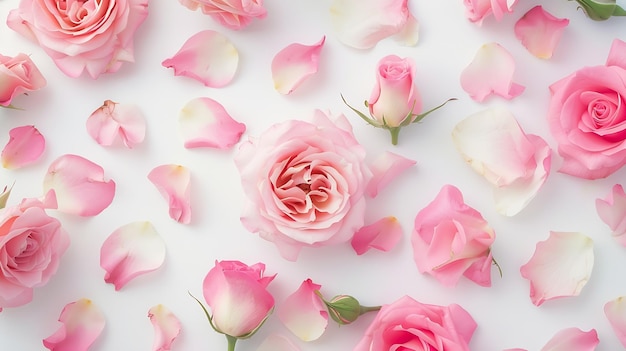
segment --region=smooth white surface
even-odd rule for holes
[[[329,1],[266,1],[267,17],[238,32],[223,28],[206,15],[186,9],[175,0],[151,1],[148,18],[135,35],[135,64],[127,64],[118,72],[93,80],[85,76],[74,80],[62,74],[40,48],[14,33],[4,23],[9,10],[18,6],[18,0],[0,0],[0,53],[13,56],[20,52],[29,53],[48,81],[47,88],[13,100],[23,111],[0,109],[0,146],[7,142],[9,128],[33,123],[47,139],[47,149],[38,163],[20,170],[0,170],[0,185],[16,183],[9,203],[41,195],[43,177],[50,162],[66,153],[79,154],[101,165],[118,186],[112,205],[95,218],[81,218],[52,212],[70,233],[72,242],[56,275],[47,286],[37,289],[32,303],[0,312],[0,350],[41,350],[42,340],[60,327],[56,320],[64,305],[83,297],[92,299],[104,312],[108,326],[91,350],[150,350],[154,334],[146,312],[161,302],[180,318],[183,329],[172,350],[226,350],[226,339],[212,331],[201,310],[188,292],[202,299],[201,283],[215,260],[239,260],[249,264],[265,262],[268,274],[279,274],[269,287],[278,304],[307,278],[313,278],[327,297],[342,293],[355,295],[365,306],[390,303],[406,293],[424,303],[441,304],[459,303],[479,324],[470,345],[472,350],[487,351],[518,347],[537,351],[559,330],[570,327],[598,330],[600,351],[614,351],[622,348],[603,314],[604,303],[626,293],[626,250],[611,238],[609,229],[596,215],[594,199],[607,196],[612,185],[626,179],[626,168],[603,180],[587,181],[555,172],[562,161],[554,151],[552,172],[544,188],[525,210],[510,219],[495,212],[490,186],[464,163],[449,137],[454,124],[470,114],[493,105],[511,109],[526,132],[540,135],[556,150],[545,119],[549,98],[548,85],[582,67],[604,63],[613,38],[626,39],[625,18],[596,23],[584,17],[573,2],[562,0],[544,1],[543,7],[558,17],[571,19],[553,59],[543,60],[531,56],[513,34],[513,23],[540,0],[522,2],[499,24],[489,17],[481,27],[466,21],[462,0],[411,1],[410,8],[422,27],[417,47],[402,47],[389,38],[370,51],[353,50],[338,42],[329,24]],[[184,148],[177,124],[178,112],[188,100],[205,95],[219,101],[235,119],[248,125],[244,138],[259,135],[273,123],[291,119],[308,119],[315,108],[345,114],[353,124],[355,134],[373,158],[386,149],[416,160],[417,164],[368,204],[368,223],[388,214],[398,217],[406,233],[400,244],[390,253],[372,251],[357,257],[349,245],[303,250],[297,263],[282,259],[273,245],[244,229],[239,220],[244,197],[232,159],[237,147],[227,151]],[[415,214],[433,199],[443,184],[453,184],[462,190],[467,203],[481,212],[497,233],[493,252],[503,271],[503,278],[493,269],[493,287],[485,288],[463,279],[455,288],[444,288],[432,277],[420,275],[413,261],[410,236]],[[417,65],[416,83],[427,109],[451,97],[460,98],[418,124],[403,129],[397,147],[391,146],[387,132],[367,126],[341,102],[340,94],[357,107],[370,96],[377,60],[388,54],[413,57]],[[549,231],[579,231],[594,239],[596,258],[592,277],[580,296],[549,301],[537,308],[529,301],[529,283],[520,276],[519,267],[530,259],[537,242],[547,238]],[[99,266],[99,250],[106,237],[116,228],[135,220],[150,220],[167,243],[166,263],[161,269],[135,279],[118,292],[103,280],[104,272]],[[175,53],[187,38],[203,29],[216,29],[228,37],[240,51],[240,68],[232,84],[213,90],[161,66],[161,62]],[[511,102],[495,97],[482,104],[474,103],[460,87],[459,74],[482,44],[497,41],[512,53],[517,63],[516,82],[527,87],[525,92]],[[100,147],[86,133],[85,120],[106,99],[139,105],[148,120],[147,140],[133,149]],[[286,97],[274,91],[269,66],[275,53],[290,43],[313,44],[327,35],[319,71],[292,94]],[[192,172],[193,213],[191,225],[178,224],[167,216],[167,204],[146,177],[151,168],[168,162],[187,166]],[[374,316],[370,314],[350,326],[331,325],[318,341],[301,343],[273,315],[256,336],[238,343],[237,351],[254,351],[269,332],[285,333],[304,350],[352,350]]]

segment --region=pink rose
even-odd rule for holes
[[[211,324],[217,331],[229,336],[237,338],[243,338],[252,335],[272,312],[274,305],[274,298],[267,290],[268,285],[276,275],[267,277],[262,276],[266,265],[259,263],[250,266],[238,261],[216,261],[215,267],[210,270],[203,281],[203,291],[204,297],[211,310]]]
[[[0,55],[0,106],[9,107],[13,98],[17,95],[42,88],[46,85],[46,80],[38,69],[28,55],[21,53],[12,58],[7,56]]]
[[[263,0],[179,0],[180,3],[191,10],[196,10],[201,7],[202,12],[210,16],[224,26],[231,29],[238,30],[244,28],[251,22],[253,18],[257,18],[261,19],[266,17],[266,11],[263,5]]]
[[[8,27],[39,44],[52,59],[62,72],[71,77],[79,77],[85,69],[92,78],[97,78],[100,74],[119,70],[123,62],[133,62],[133,36],[135,31],[148,15],[148,0],[89,0],[75,1],[53,0],[21,0],[19,8],[11,11],[7,19]]]
[[[626,92],[626,43],[615,38],[605,65],[585,67],[551,85],[550,89],[552,96],[548,113],[548,120],[551,132],[558,143],[558,151],[564,161],[559,171],[571,175],[588,179],[604,178],[621,168],[626,162],[626,108],[624,102]]]
[[[481,25],[483,20],[490,15],[494,15],[496,20],[499,22],[506,13],[511,13],[513,7],[518,0],[464,0],[464,4],[466,8],[466,16],[470,21]]]
[[[241,219],[245,227],[252,232],[258,232],[265,239],[273,242],[286,259],[295,260],[301,248],[305,246],[315,247],[345,242],[364,224],[365,206],[365,189],[372,173],[364,162],[365,150],[354,137],[350,125],[342,114],[334,123],[322,111],[316,111],[312,123],[292,120],[274,125],[258,138],[252,138],[241,145],[235,161],[240,173],[244,192],[249,199]]]
[[[0,211],[0,311],[5,307],[15,307],[31,302],[33,295],[33,288],[45,285],[56,271],[61,257],[68,247],[70,242],[68,234],[63,230],[59,221],[47,215],[41,202],[33,199],[25,199],[17,206],[5,208]]]
[[[426,350],[435,351],[469,351],[470,349],[468,345],[477,326],[472,317],[461,306],[454,304],[447,306],[442,306],[423,304],[406,295],[391,304],[383,305],[373,321],[366,331],[364,336],[353,351],[384,351],[395,350],[418,351]]]

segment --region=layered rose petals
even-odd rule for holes
[[[49,167],[44,179],[44,194],[55,198],[57,209],[62,212],[82,216],[95,216],[101,212],[110,205],[114,196],[116,186],[114,180],[105,180],[103,168],[81,156],[70,154],[66,154],[56,159]]]
[[[548,59],[552,57],[553,52],[559,41],[565,28],[569,23],[569,19],[560,19],[547,12],[542,6],[538,5],[531,9],[522,17],[517,21],[514,28],[516,36],[522,43],[530,53],[539,58]]]
[[[596,209],[599,216],[603,222],[607,224],[612,231],[612,235],[622,246],[626,246],[626,194],[623,188],[620,184],[615,184],[613,187],[611,192],[606,199],[596,199]]]
[[[206,30],[198,33],[189,38],[183,45],[179,51],[172,57],[163,61],[162,65],[167,68],[173,68],[175,76],[186,76],[202,82],[205,86],[218,88],[228,85],[233,79],[237,71],[239,62],[239,55],[237,50],[227,37],[217,32],[210,30]]]
[[[221,104],[214,100],[206,97],[191,99],[183,108],[180,112],[179,117],[179,122],[184,141],[184,147],[189,148],[208,147],[220,149],[229,149],[239,141],[246,128],[245,124],[236,121],[232,118]]]
[[[590,278],[594,262],[593,241],[588,237],[580,233],[572,232],[551,232],[548,239],[537,244],[534,254],[529,261],[520,268],[521,275],[530,281],[530,296],[532,303],[538,306],[545,301],[560,297],[577,296]]]
[[[11,169],[18,169],[33,163],[38,160],[44,151],[45,147],[45,139],[38,129],[31,125],[13,128],[9,132],[9,140],[0,154],[1,161],[4,168]]]
[[[325,41],[325,35],[321,40],[312,45],[305,45],[297,43],[291,44],[286,47],[277,53],[272,61],[271,68],[274,87],[281,94],[287,95],[292,92],[309,77],[318,71],[320,53]]]
[[[617,298],[608,302],[604,306],[604,313],[610,324],[615,334],[620,341],[622,345],[626,348],[626,296],[621,296]]]
[[[105,100],[102,106],[97,109],[87,118],[86,127],[88,133],[97,143],[103,146],[110,146],[117,140],[121,140],[127,148],[131,148],[137,144],[143,142],[146,130],[146,121],[141,111],[137,106],[121,104],[109,100]]]
[[[300,351],[300,349],[290,340],[284,336],[279,334],[274,333],[267,336],[261,344],[255,351]]]
[[[394,181],[399,175],[412,166],[416,164],[416,161],[404,157],[398,154],[387,151],[376,158],[370,165],[373,176],[367,186],[366,192],[371,198],[376,197],[379,192]]]
[[[517,0],[463,0],[466,10],[466,16],[468,20],[478,25],[482,25],[483,20],[489,16],[493,15],[496,21],[500,21],[504,16],[506,14],[512,12]]]
[[[368,49],[373,47],[381,40],[391,36],[397,36],[404,45],[411,46],[416,44],[418,40],[418,23],[408,9],[408,0],[334,0],[330,8],[332,24],[339,40],[345,45],[359,49]]]
[[[59,318],[62,325],[55,333],[43,340],[44,347],[52,351],[87,351],[100,335],[104,328],[106,323],[104,316],[100,310],[91,300],[84,298],[68,304],[63,309]]]
[[[158,304],[149,309],[148,316],[154,328],[155,333],[155,337],[153,345],[153,351],[166,351],[171,350],[171,346],[173,342],[179,334],[181,329],[181,325],[179,320],[168,308],[161,304]]]
[[[144,221],[140,221],[127,224],[117,229],[106,239],[101,248],[100,255],[100,265],[106,272],[104,281],[115,285],[115,290],[119,290],[131,280],[138,276],[158,269],[164,262],[166,251],[165,243],[151,223]]]
[[[474,114],[457,124],[452,132],[452,136],[457,149],[471,167],[493,185],[496,208],[499,213],[508,216],[513,216],[523,209],[535,196],[545,182],[550,172],[551,158],[551,150],[548,145],[541,137],[531,134],[525,134],[512,114],[507,110],[500,108],[491,108]]]
[[[372,248],[387,252],[394,248],[399,242],[403,235],[403,228],[395,216],[388,216],[382,218],[371,224],[364,226],[355,233],[351,241],[351,245],[357,254],[357,255],[361,255],[368,251]]]
[[[189,169],[180,165],[168,164],[155,167],[148,175],[148,178],[155,186],[168,203],[170,217],[180,223],[187,224],[191,223],[191,189],[190,191],[191,175]]]
[[[525,87],[513,82],[513,78],[515,70],[515,62],[513,56],[503,47],[499,44],[495,43],[489,43],[481,46],[472,61],[462,72],[460,78],[461,86],[469,95],[473,99],[478,102],[482,102],[488,97],[494,94],[509,100],[518,96],[525,90]]]
[[[321,285],[316,284],[310,279],[306,279],[295,292],[288,296],[277,311],[278,317],[283,324],[295,335],[303,341],[312,341],[318,339],[324,332],[328,325],[328,313],[323,302],[316,292],[321,288]]]

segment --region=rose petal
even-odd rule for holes
[[[560,19],[545,11],[541,5],[537,5],[531,9],[522,17],[516,23],[514,29],[516,38],[519,39],[529,52],[539,58],[548,59],[552,57],[554,50],[558,43],[565,28],[569,23],[569,19]]]
[[[168,308],[161,304],[158,304],[149,309],[148,316],[154,328],[155,333],[155,337],[153,345],[153,351],[166,351],[171,350],[171,345],[179,334],[181,329],[180,321]]]
[[[408,168],[416,164],[416,161],[409,159],[397,154],[387,151],[386,151],[374,160],[370,166],[373,176],[367,187],[366,192],[371,198],[376,197],[378,193],[388,185],[398,176]]]
[[[296,43],[289,45],[276,54],[272,62],[271,68],[274,87],[279,93],[287,95],[292,92],[309,77],[318,71],[320,53],[325,41],[325,36],[314,45],[305,45]]]
[[[623,188],[620,184],[615,184],[606,199],[596,199],[596,209],[599,216],[603,222],[607,224],[612,231],[612,235],[621,245],[626,246],[626,194]]]
[[[506,13],[511,13],[515,4],[516,4],[517,0],[463,0],[466,8],[466,16],[468,20],[475,23],[480,26],[485,18],[491,15],[493,15],[496,21],[500,21]]]
[[[626,69],[626,42],[625,42],[617,38],[613,40],[606,62],[606,66],[617,66]]]
[[[119,290],[132,279],[138,276],[158,269],[164,262],[166,250],[164,242],[150,222],[144,221],[140,221],[127,224],[115,230],[104,242],[101,248],[100,255],[100,265],[106,272],[104,280],[108,283],[114,284],[115,290]]]
[[[280,320],[291,332],[303,341],[311,341],[316,340],[323,334],[327,327],[328,323],[328,313],[322,300],[316,293],[322,286],[315,283],[310,279],[306,279],[295,292],[288,296],[278,310],[277,313]]]
[[[189,171],[185,166],[169,164],[156,167],[148,174],[148,178],[157,188],[163,197],[168,202],[169,210],[169,214],[172,219],[184,224],[189,224],[191,220],[191,194],[190,188],[191,176]]]
[[[356,232],[352,238],[351,245],[357,254],[357,255],[361,255],[373,248],[386,252],[387,252],[394,248],[399,242],[403,235],[403,230],[401,225],[395,216],[388,216],[388,217],[384,217],[373,223],[363,227]]]
[[[0,158],[1,158],[3,167],[9,169],[18,169],[33,163],[39,159],[45,148],[45,140],[42,134],[32,125],[28,125],[14,128],[9,131],[9,140],[2,151]]]
[[[556,333],[540,351],[593,351],[599,343],[599,340],[595,329],[585,332],[577,328],[567,328]]]
[[[495,94],[509,100],[519,95],[524,91],[525,87],[512,82],[515,69],[515,62],[512,55],[500,45],[496,43],[489,43],[482,46],[477,52],[472,62],[462,71],[460,79],[463,90],[467,92],[471,98],[478,102],[482,102],[491,95]]]
[[[87,131],[92,138],[99,144],[103,146],[109,146],[113,144],[116,139],[120,139],[128,149],[144,141],[146,126],[145,118],[137,106],[120,104],[107,99],[103,105],[91,114],[88,118],[86,124]]]
[[[625,348],[626,346],[626,297],[621,296],[617,298],[606,303],[604,307],[604,313],[617,337]]]
[[[222,149],[229,149],[239,141],[246,128],[245,124],[235,121],[228,113],[223,106],[213,99],[204,97],[190,100],[183,108],[179,115],[180,126],[184,141],[184,146],[187,148],[208,147]]]
[[[227,85],[232,81],[238,69],[239,57],[237,50],[228,38],[215,31],[210,30],[206,30],[198,33],[189,38],[183,45],[179,51],[171,58],[164,60],[161,64],[167,68],[173,68],[176,76],[186,76],[197,80],[201,82],[206,86],[219,88]]]
[[[104,329],[106,322],[104,316],[100,310],[91,300],[84,298],[68,304],[63,309],[59,318],[62,325],[55,333],[43,340],[44,347],[52,351],[87,351]]]
[[[269,334],[265,339],[259,346],[256,351],[300,351],[300,349],[290,340],[283,335],[275,334]]]
[[[111,204],[115,193],[115,182],[112,180],[104,181],[104,170],[98,165],[78,155],[66,154],[56,159],[49,167],[44,179],[44,194],[54,195],[59,211],[80,216],[94,216],[100,213]]]
[[[592,239],[580,233],[570,232],[551,232],[547,240],[537,243],[535,252],[529,261],[520,268],[521,275],[530,281],[530,297],[533,304],[540,306],[544,301],[556,298],[570,296],[577,296],[590,278],[594,262],[593,243]]]

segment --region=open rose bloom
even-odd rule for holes
[[[261,19],[266,17],[266,11],[263,5],[263,0],[179,0],[180,3],[191,10],[196,10],[200,8],[204,14],[211,16],[215,20],[222,25],[228,28],[236,30],[242,29],[247,26],[256,18]]]
[[[47,84],[45,79],[28,55],[21,53],[14,57],[5,56],[0,54],[0,105],[5,107],[10,106],[13,98],[19,95],[30,91],[34,91],[44,87]]]

